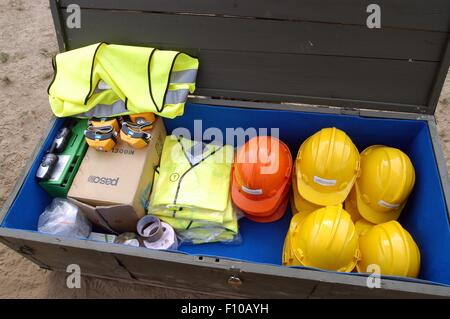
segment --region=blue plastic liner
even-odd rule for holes
[[[285,111],[252,109],[193,104],[187,104],[184,116],[171,120],[164,120],[169,133],[181,127],[193,137],[200,137],[211,128],[218,128],[226,138],[229,129],[241,128],[245,130],[254,128],[262,134],[271,134],[271,128],[279,128],[279,136],[290,148],[294,159],[301,143],[308,137],[320,129],[333,126],[343,130],[350,136],[360,151],[369,145],[382,144],[400,148],[410,156],[416,171],[416,183],[407,205],[400,218],[402,225],[409,231],[416,241],[421,251],[421,270],[419,278],[426,281],[450,285],[450,227],[442,189],[427,123],[420,120],[407,120],[368,118],[353,116]],[[181,252],[198,255],[214,256],[267,264],[280,265],[283,244],[291,216],[289,209],[284,218],[277,222],[265,224],[244,220],[240,220],[240,230],[242,237],[242,243],[237,245],[215,243],[199,245],[184,245],[179,248]],[[36,231],[38,217],[52,200],[45,191],[39,186],[34,177],[39,161],[35,161],[22,188],[3,222],[2,227]],[[40,155],[48,148],[62,121],[58,121],[47,138]],[[195,120],[202,120],[200,129],[194,130]],[[225,139],[229,144],[237,144],[233,140]],[[202,139],[212,139],[211,135]]]

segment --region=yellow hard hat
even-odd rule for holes
[[[302,212],[298,211],[295,205],[295,201],[294,196],[292,193],[290,196],[290,205],[292,214],[297,218],[298,222],[298,223],[302,222],[305,218],[310,212]],[[291,221],[292,223],[292,220]]]
[[[291,196],[293,204],[291,207],[293,208],[292,211],[293,214],[301,214],[304,216],[324,206],[317,205],[308,201],[301,196],[298,191],[297,182],[297,178],[295,172],[294,173],[292,177],[292,196]]]
[[[295,231],[303,221],[308,214],[303,213],[299,213],[294,215],[291,219],[289,228],[285,240],[283,248],[283,265],[290,266],[300,266],[302,265],[296,258],[292,250],[291,242],[291,238]],[[291,207],[294,206],[292,200]]]
[[[285,239],[283,247],[282,258],[282,264],[286,266],[290,266],[292,258],[291,255],[290,246],[289,233],[287,233]]]
[[[354,186],[345,200],[344,205],[345,210],[350,214],[353,222],[355,223],[362,218],[362,217],[359,212],[357,206],[356,193],[355,186]]]
[[[415,180],[415,173],[414,168],[408,156],[400,150],[395,148],[379,145],[375,145],[365,149],[361,154],[361,174],[356,183],[356,193],[358,212],[367,220],[376,224],[383,223],[392,220],[396,220],[399,216],[406,203],[407,199],[413,188]]]
[[[302,266],[302,264],[296,259],[291,247],[290,240],[290,234],[289,232],[286,236],[283,248],[282,263],[283,265],[288,266]]]
[[[353,223],[350,216],[342,207],[342,205],[322,207],[308,215],[295,229],[290,238],[290,245],[297,261],[304,266],[318,268],[332,271],[349,272],[353,270],[359,258],[358,237]]]
[[[363,235],[360,236],[359,242],[361,253],[361,258],[358,262],[357,267],[358,272],[368,272],[368,266],[373,265],[378,265],[382,275],[417,277],[420,269],[420,252],[418,247],[411,235],[396,221],[391,221],[380,224],[374,226]]]
[[[368,221],[364,219],[359,219],[355,224],[356,231],[359,236],[361,236],[367,233],[375,224],[371,223]]]
[[[342,204],[353,186],[359,171],[359,153],[356,147],[346,133],[336,128],[325,128],[309,137],[300,147],[295,163],[295,168],[297,176],[299,194],[308,201],[321,206]]]

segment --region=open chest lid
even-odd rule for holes
[[[111,43],[146,46],[182,51],[198,57],[200,61],[196,95],[224,99],[301,103],[343,107],[347,109],[369,109],[427,114],[434,114],[450,62],[450,0],[378,0],[374,7],[371,1],[351,0],[285,0],[281,1],[235,0],[188,0],[184,1],[144,0],[111,1],[103,0],[50,0],[60,50],[68,50],[103,41]]]

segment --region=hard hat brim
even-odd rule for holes
[[[295,208],[295,212],[302,213],[306,215],[309,213],[314,211],[322,207],[313,203],[309,202],[300,195],[298,191],[297,180],[296,174],[294,172],[292,180],[292,187],[291,200],[293,203],[293,207]],[[294,210],[293,208],[293,212],[294,214]]]
[[[356,199],[356,191],[354,186],[351,191],[347,197],[344,202],[344,209],[349,213],[351,217],[353,222],[356,223],[358,220],[363,219],[357,208]]]
[[[272,215],[286,195],[285,194],[289,192],[290,184],[289,179],[286,185],[279,189],[275,195],[257,200],[251,199],[246,196],[240,190],[240,188],[233,173],[231,188],[231,193],[233,202],[242,210],[247,213],[255,215],[260,215],[261,217],[268,216]]]
[[[346,198],[350,192],[353,186],[354,182],[348,184],[343,190],[335,192],[329,193],[321,193],[315,190],[310,186],[301,178],[297,178],[297,186],[299,194],[306,200],[314,204],[321,206],[326,206],[337,205],[344,202]],[[298,173],[297,176],[301,176]]]
[[[302,266],[302,265],[295,257],[295,256],[292,251],[291,243],[290,234],[288,233],[285,238],[285,242],[283,246],[283,249],[282,262],[284,266]]]
[[[268,216],[260,217],[253,215],[244,214],[246,218],[252,221],[260,223],[268,223],[277,221],[282,218],[285,214],[289,200],[287,196],[286,197],[283,201],[282,201],[273,214]]]
[[[357,207],[358,211],[363,218],[372,223],[378,224],[398,219],[406,203],[406,202],[397,209],[390,212],[378,212],[374,210],[368,205],[363,201],[357,182],[355,186],[356,190],[356,197]]]
[[[340,269],[325,269],[329,271],[343,272],[348,273],[353,271],[357,266],[357,260],[355,257],[349,264]],[[298,263],[302,266],[311,268],[316,269],[322,269],[315,266],[311,263],[306,260],[300,260],[297,252],[294,248],[293,251],[293,256]],[[290,238],[290,242],[294,239]],[[359,251],[359,247],[358,246],[357,251]]]
[[[308,212],[307,212],[299,210],[298,209],[295,204],[295,199],[293,198],[294,196],[292,193],[290,197],[290,201],[291,211],[293,216],[291,220],[291,226],[294,219],[294,217],[299,220],[298,221],[297,224],[300,224],[309,214],[313,212],[314,211]]]

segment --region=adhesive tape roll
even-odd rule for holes
[[[161,238],[155,241],[150,241],[146,239],[145,238],[143,242],[145,246],[146,247],[151,249],[162,250],[166,250],[170,249],[175,250],[178,248],[178,243],[176,235],[174,230],[170,225],[163,222],[161,222],[161,227],[163,234]]]
[[[139,220],[137,224],[137,230],[138,234],[146,240],[150,242],[159,240],[163,235],[163,231],[160,219],[154,216],[148,215],[146,215]]]

